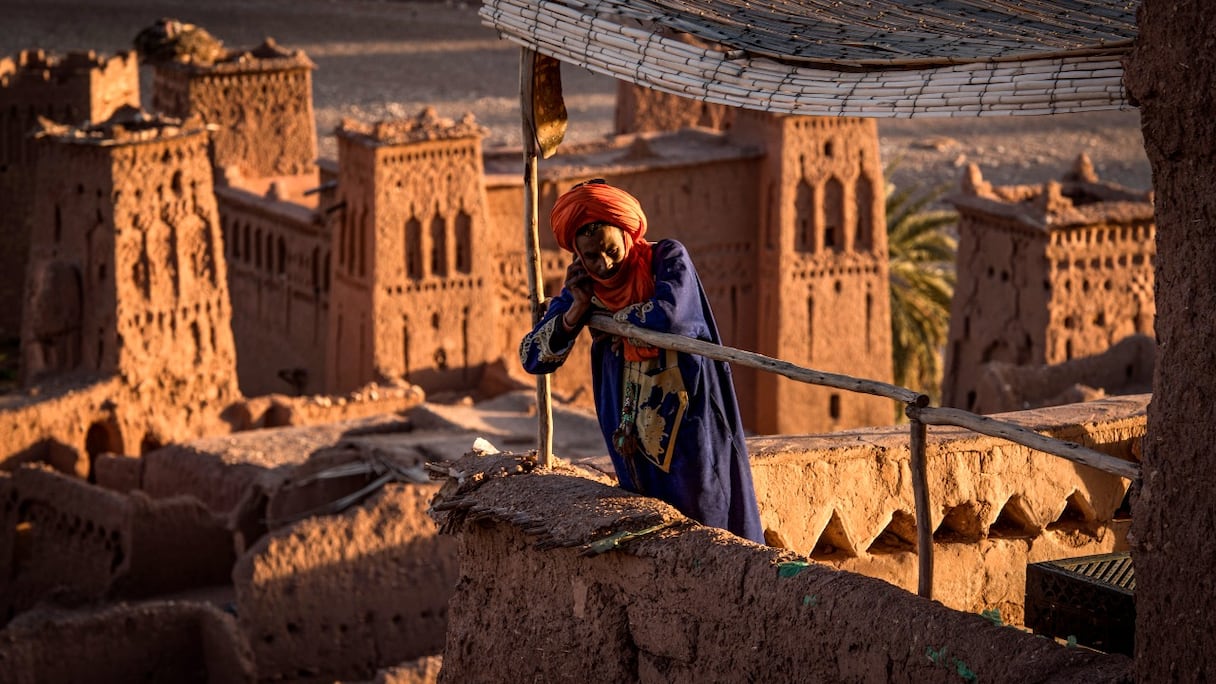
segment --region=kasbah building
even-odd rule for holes
[[[402,411],[432,397],[486,396],[533,385],[518,372],[517,344],[530,322],[522,223],[524,204],[519,150],[482,150],[482,129],[470,118],[452,122],[427,109],[412,119],[369,123],[346,120],[338,129],[338,160],[318,160],[308,56],[268,41],[210,62],[169,61],[153,64],[153,113],[140,113],[137,56],[27,52],[0,61],[0,233],[12,248],[1,252],[0,293],[20,306],[0,311],[0,336],[20,338],[20,387],[0,397],[0,465],[14,477],[0,477],[6,523],[18,520],[13,501],[45,501],[65,520],[113,493],[79,489],[20,465],[40,462],[65,475],[97,481],[139,480],[139,457],[206,437],[260,433],[259,428],[315,426]],[[726,344],[813,368],[887,382],[892,378],[884,180],[874,120],[783,116],[715,107],[622,85],[618,94],[617,137],[567,149],[541,165],[540,215],[546,217],[557,195],[576,182],[601,176],[639,196],[657,237],[677,237],[693,254]],[[996,188],[970,168],[952,201],[960,213],[958,281],[947,346],[944,402],[981,413],[1048,405],[1146,389],[1152,366],[1152,195],[1101,183],[1081,159],[1059,182]],[[941,539],[969,542],[938,560],[944,574],[971,577],[976,562],[1005,563],[1023,574],[986,571],[984,585],[942,583],[943,602],[975,612],[988,604],[977,593],[1018,594],[1028,555],[1052,557],[1111,550],[1114,512],[1127,493],[1119,478],[1083,482],[1068,466],[1048,466],[1035,491],[1009,494],[1028,480],[1015,452],[973,439],[956,448],[986,453],[992,473],[977,486],[959,469],[957,491],[942,491]],[[791,523],[765,539],[839,567],[910,584],[911,507],[834,494],[840,478],[873,479],[875,492],[899,474],[874,453],[902,453],[907,435],[823,444],[757,468],[757,491]],[[892,423],[890,401],[734,368],[745,424],[766,438],[754,444],[762,458],[786,447],[782,435],[814,435]],[[244,629],[282,630],[280,595],[245,590],[240,574],[278,552],[242,527],[237,551],[198,544],[191,558],[209,557],[214,576],[235,580]],[[434,541],[444,573],[429,590],[393,601],[427,600],[428,641],[409,653],[435,653],[453,580],[452,548]],[[576,405],[591,403],[586,341],[553,380],[557,396]],[[201,470],[187,477],[212,510],[232,511],[239,529],[244,493],[213,486],[237,476]],[[316,648],[286,638],[253,644],[262,674],[312,657]],[[1113,447],[1131,452],[1144,427],[1143,398],[1106,426]],[[556,293],[568,260],[541,230],[546,292]],[[267,465],[265,453],[212,445],[229,466]],[[363,611],[385,597],[341,595],[331,610]],[[108,546],[97,548],[99,575],[117,577]],[[18,578],[41,591],[51,586],[29,565]],[[788,472],[802,474],[796,497],[780,490]],[[1012,620],[1020,617],[1020,597],[999,599]],[[98,509],[141,510],[137,496]],[[4,530],[0,551],[16,557],[19,544]],[[320,586],[335,564],[314,568]],[[234,552],[248,554],[233,573]],[[397,627],[366,625],[379,635]]]
[[[513,369],[516,344],[529,323],[522,232],[522,187],[516,151],[484,151],[476,122],[444,120],[429,110],[408,121],[342,122],[337,161],[317,160],[309,59],[270,40],[256,49],[231,52],[214,63],[163,62],[154,66],[153,114],[140,113],[137,56],[26,52],[1,63],[3,232],[8,243],[0,288],[13,305],[0,314],[0,336],[21,338],[21,392],[10,394],[0,420],[13,425],[5,459],[75,461],[79,470],[102,449],[133,454],[188,437],[260,424],[243,398],[271,395],[345,395],[374,385],[421,388],[426,393],[477,390],[491,365]],[[621,87],[616,139],[568,150],[542,168],[540,216],[545,217],[560,191],[591,176],[604,177],[638,195],[659,235],[682,240],[693,253],[727,344],[820,370],[890,382],[891,370],[883,179],[874,120],[779,116],[690,103],[667,95]],[[1103,352],[1131,333],[1152,334],[1152,231],[1151,197],[1101,183],[1085,168],[1044,186],[993,188],[973,168],[955,202],[960,212],[959,283],[946,353],[945,404],[976,410],[986,364],[1052,365]],[[891,422],[886,400],[793,382],[738,368],[737,387],[749,429],[762,434],[819,433]],[[554,379],[559,396],[587,401],[586,345]],[[1144,384],[1151,374],[1151,350],[1122,365],[1123,378],[1100,378],[1102,388]],[[547,294],[558,290],[565,260],[542,230]]]

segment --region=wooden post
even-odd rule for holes
[[[520,68],[520,95],[524,164],[524,216],[526,257],[528,261],[527,271],[532,324],[538,322],[543,315],[543,295],[541,291],[543,279],[539,250],[538,185],[538,148],[536,134],[537,129],[533,101],[535,52],[529,48],[522,48]],[[537,412],[538,422],[538,461],[540,468],[552,467],[553,455],[552,450],[553,434],[551,379],[549,374],[536,375]]]
[[[918,419],[910,416],[910,466],[914,497],[917,538],[918,572],[918,594],[925,598],[932,599],[933,568],[932,527],[928,489],[926,448],[927,426]]]

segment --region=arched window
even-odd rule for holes
[[[875,198],[874,185],[870,178],[862,172],[858,179],[856,187],[856,222],[854,250],[860,252],[870,252],[873,248],[873,233],[878,228],[874,224],[875,216],[873,211]]]
[[[422,228],[420,223],[416,218],[410,217],[405,226],[405,260],[407,276],[412,279],[419,279],[423,277],[422,238]]]
[[[804,179],[799,182],[796,193],[795,208],[795,226],[794,247],[797,252],[815,252],[815,219],[816,209],[814,188]]]
[[[472,272],[472,259],[471,255],[472,247],[472,220],[469,214],[462,210],[457,214],[455,226],[455,267],[458,272],[468,274]]]
[[[447,251],[447,229],[446,222],[438,212],[432,220],[431,229],[431,274],[438,276],[446,276],[448,272]]]
[[[834,176],[829,178],[825,186],[823,206],[824,218],[823,245],[826,250],[840,251],[843,246],[844,208],[844,185]]]

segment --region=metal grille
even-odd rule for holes
[[[1133,594],[1135,587],[1135,579],[1134,570],[1130,554],[1126,553],[1109,554],[1072,559],[1066,559],[1046,562],[1046,564],[1056,566],[1060,571],[1071,574],[1121,590],[1129,594]]]
[[[1025,614],[1026,626],[1038,633],[1062,639],[1075,639],[1077,643],[1099,650],[1133,655],[1134,649],[1135,604],[1134,599],[1135,582],[1132,561],[1129,553],[1116,553],[1035,563],[1027,566]]]

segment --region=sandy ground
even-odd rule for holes
[[[519,145],[518,48],[479,22],[477,2],[374,2],[366,0],[98,0],[0,0],[0,56],[35,46],[53,50],[93,49],[107,54],[129,48],[136,33],[159,17],[172,17],[201,25],[232,47],[251,47],[269,35],[287,47],[303,49],[318,66],[314,76],[315,106],[323,158],[337,155],[331,132],[344,115],[369,120],[412,115],[428,104],[452,119],[470,111],[491,131],[486,146]],[[1082,151],[1090,156],[1101,178],[1139,189],[1148,189],[1152,178],[1143,149],[1136,110],[1071,115],[899,120],[879,120],[882,152],[887,163],[898,160],[891,178],[897,185],[953,182],[966,162],[979,163],[986,178],[999,183],[1032,183],[1059,177]],[[567,140],[579,142],[598,138],[610,133],[615,87],[611,78],[565,65],[562,77],[571,121]]]

